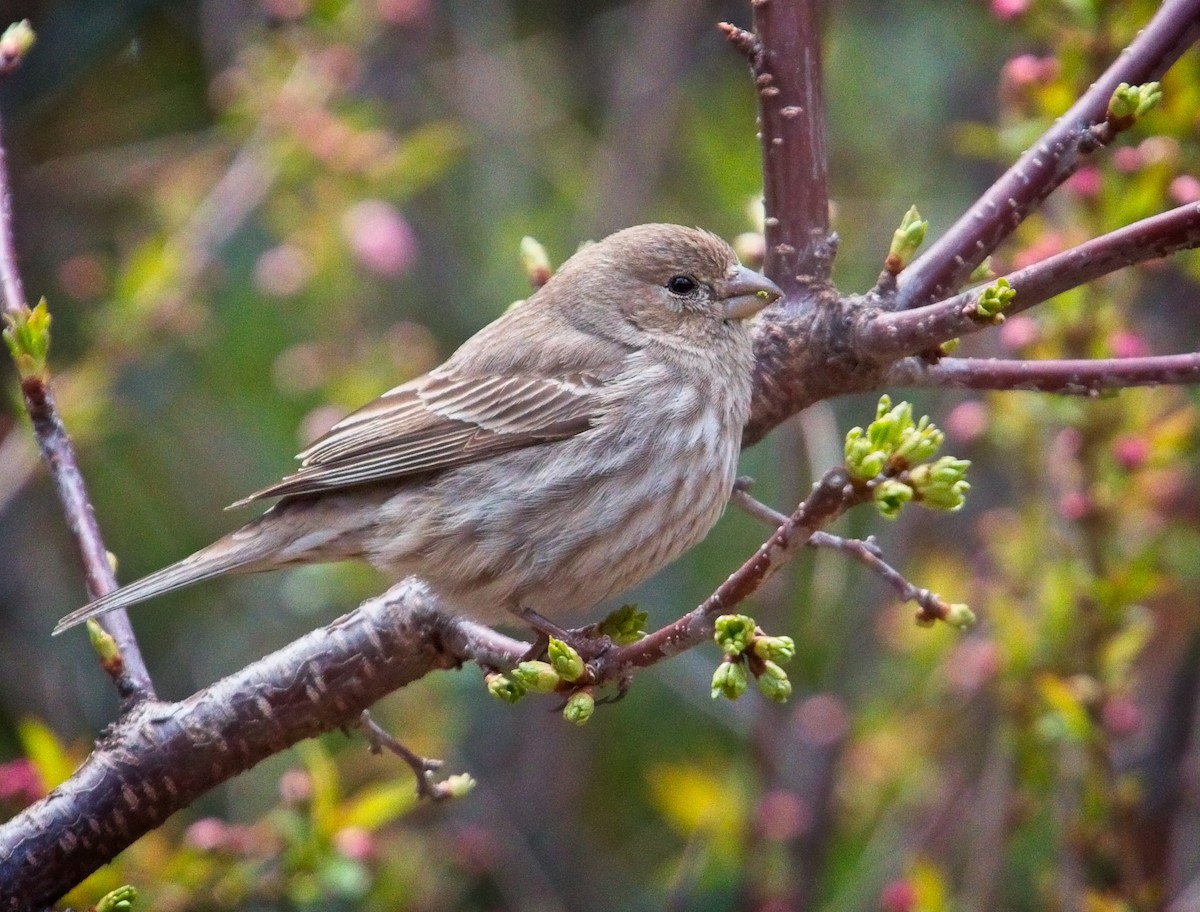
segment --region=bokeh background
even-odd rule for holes
[[[972,497],[959,515],[907,513],[894,525],[864,508],[835,531],[876,536],[914,581],[976,609],[977,630],[920,629],[881,581],[836,554],[804,554],[747,607],[769,631],[797,638],[793,702],[780,709],[751,693],[735,704],[709,700],[716,648],[696,650],[639,675],[629,696],[577,730],[538,698],[510,707],[488,698],[477,668],[432,676],[381,703],[375,716],[411,747],[479,780],[475,793],[450,805],[415,806],[407,770],[352,735],[334,735],[278,756],[181,813],[75,892],[81,906],[119,883],[135,882],[153,910],[230,909],[936,909],[1137,908],[1185,889],[1200,867],[1195,711],[1200,543],[1195,492],[1195,395],[1157,389],[1091,402],[1024,395],[919,395],[915,401],[949,431],[951,452],[974,460]],[[582,241],[643,220],[700,224],[731,238],[755,230],[761,188],[753,92],[743,60],[718,37],[717,21],[749,25],[748,4],[681,0],[566,2],[562,0],[49,0],[0,5],[6,21],[30,17],[40,40],[25,66],[0,87],[20,258],[29,294],[47,297],[54,319],[54,381],[109,545],[127,581],[190,553],[239,521],[221,507],[289,470],[291,455],[349,409],[434,365],[528,290],[517,245],[531,234],[560,262]],[[1147,19],[1154,3],[1095,0],[913,0],[900,5],[844,0],[828,4],[825,83],[840,288],[870,288],[902,212],[915,202],[937,233],[1066,107]],[[0,425],[0,809],[11,814],[71,770],[117,707],[82,634],[50,640],[53,621],[85,600],[79,565],[20,411],[15,372],[3,361]],[[338,565],[209,584],[137,608],[134,620],[160,693],[178,699],[344,612],[384,584],[370,569]],[[1077,175],[999,254],[1000,271],[1200,195],[1195,52],[1168,76],[1165,107]],[[1019,357],[1114,356],[1196,349],[1200,267],[1192,254],[1067,295],[964,346],[967,354]],[[816,474],[839,461],[843,432],[873,417],[873,396],[814,407],[743,456],[759,497],[788,512]],[[631,596],[661,624],[702,600],[768,531],[733,510],[702,546]]]

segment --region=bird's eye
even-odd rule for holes
[[[669,280],[666,285],[667,289],[672,293],[679,296],[685,296],[691,294],[697,289],[698,285],[697,281],[689,275],[676,275]]]

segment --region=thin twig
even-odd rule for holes
[[[1113,92],[1120,83],[1141,84],[1158,78],[1189,48],[1200,31],[1200,0],[1166,0],[1133,42],[1075,104],[924,253],[902,273],[896,309],[916,308],[956,291],[971,273],[1045,198],[1080,166],[1083,156],[1107,143],[1118,132],[1106,123],[1106,111]]]
[[[1024,391],[1082,395],[1097,395],[1103,391],[1140,386],[1176,385],[1200,383],[1200,353],[1181,354],[1118,359],[1045,360],[1037,361],[986,359],[943,359],[936,365],[926,364],[915,358],[906,359],[894,365],[888,383],[905,387]]]
[[[453,792],[443,783],[439,783],[434,780],[434,775],[443,765],[443,760],[421,757],[408,748],[374,720],[369,710],[363,710],[360,719],[360,725],[364,728],[371,752],[377,754],[385,749],[401,759],[409,766],[415,776],[418,795],[431,801],[438,802],[454,797]]]
[[[926,588],[916,586],[899,571],[883,559],[881,550],[872,536],[864,540],[846,538],[822,531],[814,531],[807,542],[810,547],[836,550],[862,563],[894,589],[903,601],[914,601],[918,606],[917,621],[923,623],[946,619],[951,608],[939,595]],[[774,526],[782,525],[788,517],[749,495],[746,484],[739,484],[734,490],[730,500],[750,515]]]
[[[63,507],[68,526],[82,556],[88,593],[94,599],[118,587],[76,457],[73,445],[62,423],[51,389],[44,376],[29,376],[22,379],[21,386],[26,408],[32,421],[35,435]],[[102,622],[102,627],[115,642],[120,655],[119,661],[106,661],[101,664],[113,680],[125,711],[142,701],[155,698],[153,685],[126,613],[122,610],[110,613]],[[0,132],[0,307],[6,317],[17,319],[28,307],[17,263],[12,218],[12,195],[8,177],[3,136]]]
[[[1063,292],[1134,264],[1162,258],[1183,250],[1200,247],[1200,204],[1191,203],[1134,223],[1086,242],[1005,276],[1016,294],[1004,313],[1010,315],[1031,308]],[[860,327],[856,345],[863,354],[874,358],[908,355],[934,347],[950,339],[975,332],[993,324],[974,316],[972,308],[981,291],[975,289],[934,304],[904,311],[881,313]]]

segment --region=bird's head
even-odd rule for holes
[[[572,311],[567,318],[614,339],[656,340],[668,344],[704,345],[715,335],[724,334],[782,296],[782,292],[771,280],[741,265],[731,247],[717,236],[699,229],[667,224],[648,224],[622,230],[580,250],[564,264],[544,290],[552,290]]]

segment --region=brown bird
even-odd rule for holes
[[[529,609],[553,620],[579,613],[637,584],[700,541],[720,517],[731,491],[751,394],[752,344],[746,320],[783,294],[772,281],[740,265],[731,247],[711,233],[679,226],[652,224],[625,229],[578,251],[540,290],[470,338],[445,363],[350,414],[301,454],[299,470],[238,503],[283,496],[268,512],[191,556],[90,603],[60,620],[55,634],[97,615],[226,573],[262,571],[295,564],[363,558],[393,579],[417,575],[455,612],[490,624]]]

